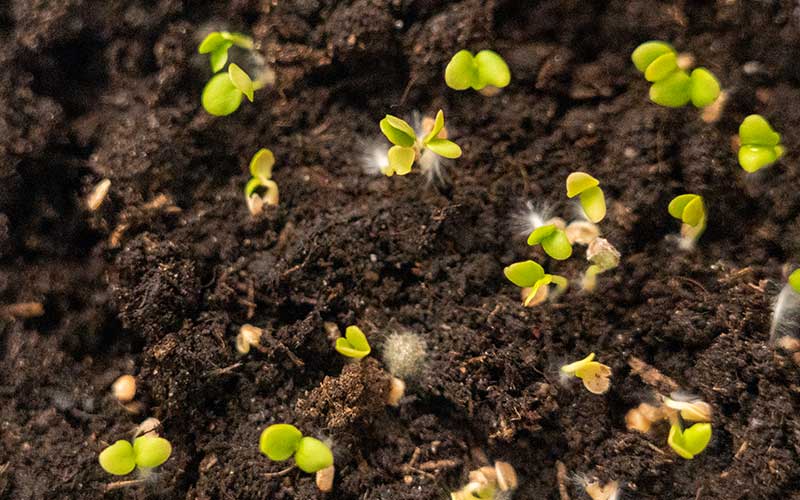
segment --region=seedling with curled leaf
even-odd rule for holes
[[[211,114],[217,116],[229,115],[238,109],[242,101],[242,97],[246,96],[251,103],[254,99],[254,92],[264,86],[264,82],[252,80],[249,75],[236,64],[230,63],[227,73],[219,73],[211,78],[204,88],[201,99],[204,108]]]
[[[439,110],[429,133],[423,137],[418,137],[413,128],[405,121],[397,117],[387,114],[385,118],[381,120],[380,125],[381,131],[393,145],[388,152],[388,165],[383,169],[383,173],[388,176],[396,175],[405,175],[411,172],[414,162],[420,159],[421,155],[429,151],[439,156],[451,159],[459,158],[462,153],[459,145],[441,136],[445,126],[443,112]]]
[[[536,305],[547,299],[549,294],[548,285],[555,285],[557,291],[552,295],[552,299],[564,292],[568,286],[567,278],[557,275],[546,274],[542,266],[531,260],[511,264],[504,269],[504,273],[507,279],[523,289],[523,306],[529,306]]]
[[[220,32],[213,32],[206,36],[199,46],[197,51],[201,54],[209,54],[212,71],[215,73],[223,69],[228,59],[228,51],[234,45],[246,50],[252,50],[254,45],[253,39],[240,33],[235,33],[222,31]]]
[[[572,254],[572,246],[564,230],[558,227],[554,224],[546,224],[535,229],[528,237],[527,244],[533,246],[541,244],[544,251],[551,257],[557,260],[564,260],[569,258]]]
[[[582,283],[582,288],[586,291],[592,292],[596,288],[597,278],[598,275],[615,268],[619,265],[620,257],[620,252],[610,243],[604,238],[597,237],[589,243],[586,254],[586,257],[590,264],[584,275]]]
[[[684,194],[676,197],[671,201],[668,207],[668,211],[671,216],[682,221],[681,236],[681,247],[685,249],[691,249],[699,238],[703,233],[706,227],[706,211],[703,199],[700,195],[692,194]]]
[[[586,216],[591,222],[596,223],[600,222],[605,217],[606,211],[606,206],[604,194],[597,179],[586,173],[582,172],[573,172],[567,178],[566,183],[567,195],[569,199],[579,195],[580,204]]]
[[[490,50],[482,50],[474,56],[468,50],[461,50],[452,57],[445,70],[445,80],[447,85],[454,90],[465,90],[469,88],[490,95],[496,93],[499,89],[507,86],[510,82],[511,75],[508,66],[500,55]]]
[[[596,354],[592,353],[583,359],[563,366],[559,369],[563,374],[577,377],[581,379],[585,388],[594,394],[603,394],[609,390],[610,382],[611,368],[594,360]]]
[[[648,41],[638,46],[632,54],[631,59],[638,70],[643,73],[648,82],[653,82],[649,92],[651,101],[662,106],[673,107],[681,107],[690,102],[696,107],[705,107],[715,102],[721,91],[719,82],[711,72],[704,68],[695,68],[691,74],[678,66],[678,55],[674,48],[668,43],[661,41]]]
[[[738,160],[743,169],[750,174],[774,163],[783,156],[785,149],[780,143],[781,137],[762,116],[753,114],[746,117],[739,127],[739,136],[740,146],[738,154]]]
[[[363,358],[371,352],[371,348],[363,332],[358,326],[353,325],[347,327],[345,333],[345,337],[341,337],[336,340],[335,350],[346,357],[357,359]]]
[[[264,205],[277,205],[279,202],[279,189],[277,183],[271,179],[272,171],[275,161],[274,154],[268,149],[262,147],[252,158],[249,165],[249,170],[252,176],[246,185],[244,192],[248,208],[252,215],[257,215],[262,211]]]
[[[712,427],[710,423],[696,423],[690,427],[684,428],[679,424],[676,423],[671,426],[668,437],[668,444],[677,454],[686,459],[692,459],[698,454],[705,450],[710,441],[712,434]]]

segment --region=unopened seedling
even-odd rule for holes
[[[590,264],[585,273],[582,283],[583,290],[591,292],[596,288],[597,276],[602,273],[615,268],[619,265],[620,255],[619,251],[604,238],[597,238],[591,241],[587,248],[586,256]]]
[[[283,461],[293,457],[297,466],[306,473],[315,473],[333,465],[333,455],[329,447],[320,440],[303,435],[295,426],[288,424],[273,424],[266,428],[261,435],[259,445],[260,451],[270,459],[276,461]]]
[[[606,211],[606,206],[604,194],[597,179],[586,173],[582,172],[573,172],[567,177],[566,184],[567,194],[568,198],[579,196],[581,206],[588,220],[594,223],[598,223],[605,217]]]
[[[144,435],[135,438],[133,444],[126,440],[119,440],[102,451],[99,456],[99,462],[102,468],[108,473],[121,476],[128,474],[138,467],[145,475],[152,469],[161,465],[170,457],[172,449],[171,444],[165,438],[149,435]]]
[[[558,275],[553,275],[545,273],[541,265],[531,260],[511,264],[504,269],[504,273],[507,279],[524,290],[523,305],[528,306],[534,302],[540,289],[546,290],[551,283],[556,286],[556,293],[554,296],[564,292],[568,286],[568,282],[566,278]],[[547,298],[546,294],[543,298]]]
[[[368,355],[371,351],[370,345],[361,329],[356,325],[346,327],[345,337],[341,337],[336,340],[335,350],[341,354],[349,358],[360,359]]]
[[[585,388],[594,394],[603,394],[608,391],[610,384],[611,368],[594,360],[595,354],[591,352],[586,358],[563,366],[560,369],[562,373],[580,378],[583,382]]]
[[[746,117],[739,127],[739,137],[740,145],[738,156],[740,166],[749,173],[755,172],[774,163],[783,156],[785,150],[781,143],[781,137],[762,116],[753,114]]]
[[[512,465],[506,462],[496,461],[493,467],[487,466],[469,472],[469,483],[459,490],[455,492],[451,492],[451,500],[499,500],[510,499],[513,492],[518,487],[518,481],[516,473]]]
[[[695,397],[674,394],[670,397],[662,397],[663,402],[660,407],[643,403],[628,412],[625,418],[628,429],[634,430],[644,433],[648,432],[653,424],[661,420],[668,420],[670,424],[670,429],[667,441],[669,446],[684,459],[691,459],[706,448],[710,440],[712,432],[711,420],[712,410],[710,405]],[[691,426],[687,427],[684,422],[694,422]]]
[[[712,427],[710,423],[697,423],[687,428],[683,428],[676,423],[671,426],[668,438],[668,443],[671,448],[682,457],[686,459],[691,459],[705,449],[709,443],[712,435]]]
[[[572,254],[572,247],[565,231],[554,224],[547,224],[539,227],[530,234],[527,241],[528,245],[533,246],[541,244],[545,252],[551,257],[557,260],[564,260],[569,258]]]
[[[490,50],[482,50],[474,56],[468,50],[461,50],[454,55],[448,64],[445,71],[445,80],[447,85],[454,90],[465,90],[469,88],[491,95],[499,89],[507,86],[510,82],[511,75],[508,66],[500,55]]]
[[[681,237],[682,236],[681,246],[686,249],[691,249],[703,233],[706,227],[706,211],[703,199],[701,196],[694,194],[684,194],[676,197],[671,201],[668,207],[668,211],[671,216],[682,221]]]
[[[661,41],[648,41],[637,47],[632,54],[631,59],[638,70],[643,73],[648,82],[653,82],[649,93],[651,101],[657,104],[668,107],[682,107],[690,102],[697,108],[708,106],[716,101],[720,94],[720,83],[711,72],[704,68],[696,68],[690,74],[678,66],[678,55],[674,48],[668,43]]]
[[[382,171],[386,176],[399,175],[405,175],[411,172],[414,162],[420,159],[422,155],[429,152],[445,158],[454,159],[460,157],[462,153],[461,148],[455,143],[441,136],[445,125],[443,112],[439,110],[429,133],[423,137],[418,137],[412,127],[402,119],[388,114],[380,123],[381,131],[393,145],[388,152],[388,166]]]
[[[277,205],[279,202],[279,189],[277,184],[272,178],[272,171],[275,161],[273,153],[268,149],[262,147],[252,158],[249,165],[249,169],[252,177],[246,185],[244,191],[249,211],[252,215],[256,215],[263,211],[263,205]]]

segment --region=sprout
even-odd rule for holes
[[[426,368],[427,346],[425,340],[417,334],[410,332],[403,333],[394,333],[388,336],[383,346],[383,360],[386,365],[389,372],[395,377],[399,379],[406,380],[414,379]]]
[[[694,194],[684,194],[676,197],[671,201],[668,207],[669,214],[683,222],[681,233],[682,240],[681,243],[682,248],[691,249],[699,238],[703,233],[706,227],[706,212],[704,202],[701,196]]]
[[[770,331],[770,342],[775,345],[780,345],[782,343],[787,343],[787,339],[793,339],[797,331],[800,324],[800,269],[796,269],[790,275],[786,284],[782,289],[775,302]]]
[[[220,73],[212,77],[206,85],[202,93],[201,100],[204,108],[211,114],[217,116],[226,116],[236,111],[241,103],[243,94],[252,103],[255,91],[263,87],[264,83],[260,81],[253,81],[247,73],[235,64],[231,62],[227,73]]]
[[[199,46],[198,51],[201,54],[209,54],[212,71],[216,73],[223,69],[228,59],[228,50],[231,46],[235,45],[246,50],[252,50],[254,46],[253,40],[245,35],[238,33],[232,33],[231,32],[213,32],[206,36]]]
[[[581,287],[586,291],[593,291],[596,287],[597,275],[615,268],[619,265],[620,255],[619,251],[604,238],[596,238],[589,243],[586,254],[587,260],[591,263],[585,272]]]
[[[516,473],[513,467],[508,462],[496,461],[494,467],[486,466],[469,472],[469,483],[457,492],[451,492],[451,500],[498,500],[510,498],[512,493],[518,487],[518,481]]]
[[[780,143],[781,137],[762,116],[753,114],[746,117],[739,127],[739,137],[740,145],[738,156],[739,163],[746,172],[752,173],[772,164],[784,155],[784,148]]]
[[[705,449],[710,441],[712,433],[712,427],[710,423],[697,423],[688,428],[682,429],[679,423],[673,423],[670,429],[668,439],[668,444],[677,454],[686,459],[691,459]]]
[[[112,392],[115,398],[121,403],[128,403],[134,399],[136,391],[136,378],[131,375],[123,375],[118,378],[115,381],[112,385]]]
[[[388,392],[386,401],[388,405],[395,407],[399,406],[401,400],[405,394],[406,384],[402,379],[393,376],[391,379],[389,392]]]
[[[645,434],[649,432],[653,424],[666,418],[666,415],[662,407],[653,406],[647,403],[641,403],[639,406],[628,411],[625,416],[626,426],[629,430],[634,430]]]
[[[460,157],[462,153],[458,145],[442,136],[444,125],[443,111],[439,110],[436,116],[433,127],[428,134],[423,137],[418,137],[413,128],[406,121],[388,114],[380,123],[381,131],[394,146],[388,150],[388,167],[382,171],[387,176],[408,174],[411,170],[414,162],[429,151],[443,157],[452,159]]]
[[[370,346],[362,330],[356,325],[346,327],[345,337],[336,339],[335,350],[346,357],[360,359],[368,355],[371,350]]]
[[[333,465],[333,455],[329,447],[320,440],[305,436],[294,426],[289,424],[273,424],[266,428],[260,436],[259,448],[262,453],[272,460],[281,461],[294,457],[296,465],[305,472],[312,473],[320,471]]]
[[[253,347],[260,348],[260,340],[263,333],[262,329],[249,324],[244,324],[240,329],[239,333],[236,338],[236,348],[239,353],[243,355],[248,354],[252,346]]]
[[[539,227],[530,234],[527,241],[528,245],[533,246],[541,244],[545,252],[551,257],[557,260],[564,260],[569,258],[572,254],[572,247],[565,231],[554,224],[548,224]]]
[[[682,107],[691,101],[696,108],[705,107],[715,102],[720,94],[720,83],[710,71],[704,68],[695,68],[691,74],[678,66],[678,56],[674,48],[666,42],[658,41],[650,41],[642,44],[635,49],[631,57],[634,64],[649,82],[653,82],[649,92],[651,101],[662,106],[673,107]]]
[[[556,293],[554,297],[564,292],[568,286],[567,278],[557,275],[546,274],[542,266],[531,260],[528,261],[518,262],[506,267],[504,271],[506,278],[516,285],[524,289],[523,305],[528,306],[532,304],[537,297],[537,293],[543,287],[546,292],[548,285],[552,284],[556,286]],[[534,305],[539,303],[544,299],[534,302]],[[548,298],[546,294],[544,298]]]
[[[599,227],[594,223],[584,220],[576,220],[568,224],[565,229],[566,236],[571,244],[575,244],[588,245],[598,238],[600,233]]]
[[[495,52],[488,50],[482,50],[474,56],[468,50],[461,50],[452,57],[445,70],[445,79],[447,86],[455,90],[465,90],[469,88],[479,91],[486,89],[491,94],[493,89],[505,88],[510,82],[511,75],[507,65],[501,56]]]
[[[576,196],[580,195],[580,203],[586,216],[591,222],[596,223],[600,222],[605,216],[606,212],[606,205],[603,191],[599,186],[599,181],[590,175],[583,172],[573,172],[567,177],[566,184],[568,198],[572,198]]]
[[[172,450],[171,444],[165,438],[149,435],[145,435],[136,438],[132,444],[126,440],[119,440],[102,451],[99,456],[99,462],[102,468],[107,472],[114,475],[127,475],[138,467],[146,473],[151,469],[159,466],[165,462],[171,454]]]
[[[592,353],[583,359],[560,367],[561,372],[567,375],[571,375],[582,379],[585,388],[594,394],[603,394],[609,390],[610,382],[611,368],[594,360],[596,354]]]
[[[253,215],[258,215],[263,209],[264,204],[271,205],[277,205],[279,201],[279,189],[277,183],[271,179],[272,175],[272,170],[275,160],[273,153],[268,149],[262,148],[253,156],[250,162],[249,169],[252,176],[246,185],[244,191],[249,211]]]

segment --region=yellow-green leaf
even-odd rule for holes
[[[398,146],[393,146],[388,152],[389,167],[398,175],[406,175],[411,171],[415,158],[415,153],[414,148]]]
[[[688,202],[684,208],[681,219],[685,223],[691,226],[697,226],[703,222],[705,218],[705,209],[702,197],[698,196]]]
[[[606,211],[606,205],[603,190],[598,186],[593,186],[580,193],[580,203],[587,217],[591,222],[596,223],[600,222],[605,217]]]
[[[774,146],[780,143],[780,135],[774,131],[766,119],[759,115],[754,114],[746,117],[741,124],[739,128],[739,137],[741,145],[758,146]]]
[[[636,67],[640,72],[644,73],[650,64],[657,58],[666,53],[675,52],[673,47],[668,43],[661,41],[648,41],[638,46],[633,52],[631,56],[632,61]]]
[[[656,58],[647,68],[644,74],[646,81],[655,82],[663,79],[674,71],[678,70],[677,60],[677,56],[675,52],[667,52]]]
[[[249,165],[249,170],[252,176],[265,180],[271,179],[272,169],[275,162],[274,154],[268,149],[262,148],[253,156]]]
[[[136,437],[133,446],[137,466],[144,468],[154,468],[159,466],[165,462],[171,454],[172,447],[168,440],[160,437],[148,435]]]
[[[466,50],[461,50],[452,57],[445,70],[445,81],[448,86],[455,90],[465,90],[471,87],[477,79],[477,69],[472,54]]]
[[[386,117],[381,120],[379,124],[382,132],[392,144],[407,148],[413,146],[416,140],[416,136],[412,128],[405,121],[387,114]],[[399,128],[393,124],[401,123],[405,125]]]
[[[682,219],[684,210],[687,204],[699,196],[695,194],[684,194],[676,197],[671,201],[668,207],[668,211],[671,216],[678,219]]]
[[[738,154],[738,160],[743,169],[749,173],[755,172],[774,163],[777,159],[774,147],[744,145],[740,147]]]
[[[680,107],[688,103],[690,99],[690,77],[684,70],[679,70],[673,72],[665,78],[654,83],[651,87],[649,93],[651,101],[657,104],[668,107]]]
[[[553,233],[541,241],[542,247],[549,256],[557,260],[567,260],[572,254],[572,247],[564,231],[560,229],[556,229]]]
[[[326,468],[333,464],[333,455],[329,447],[319,440],[311,437],[303,437],[300,441],[299,445],[295,453],[295,462],[300,469],[307,473],[313,473]]]
[[[483,50],[478,52],[474,59],[474,63],[477,67],[478,79],[478,90],[488,85],[499,88],[506,87],[510,82],[511,76],[510,71],[506,63],[500,55],[493,51],[489,50]]]
[[[295,426],[288,424],[273,424],[268,427],[262,432],[259,442],[259,448],[262,453],[272,460],[277,461],[281,461],[286,460],[294,455],[299,445],[302,438],[302,433]]]
[[[346,327],[345,338],[338,338],[334,349],[341,354],[348,357],[359,359],[363,358],[371,352],[370,346],[362,330],[356,325]]]
[[[433,139],[427,143],[426,147],[438,155],[446,158],[453,159],[458,158],[462,155],[462,151],[460,147],[452,141],[445,139]]]
[[[204,38],[198,48],[198,52],[201,54],[211,53],[217,49],[223,44],[228,43],[221,33],[217,32],[212,32]]]
[[[586,190],[592,187],[599,185],[599,181],[595,178],[588,174],[583,172],[573,172],[566,179],[567,198],[572,198]]]
[[[797,269],[791,273],[788,279],[788,282],[791,287],[796,293],[800,293],[800,269]]]
[[[686,459],[692,459],[706,448],[712,436],[712,428],[710,423],[697,423],[682,431],[677,424],[673,424],[668,435],[668,443],[671,448],[682,457]]]
[[[228,73],[232,84],[244,94],[252,102],[254,98],[254,90],[255,90],[253,82],[247,73],[234,63],[231,63],[228,69]]]
[[[434,124],[431,130],[425,137],[423,141],[424,144],[428,144],[432,140],[437,137],[439,133],[444,127],[444,120],[443,111],[439,110],[436,115],[435,119]]]
[[[556,231],[556,228],[554,224],[548,224],[539,227],[534,230],[529,236],[527,240],[527,244],[531,246],[538,245],[546,238]]]
[[[204,88],[201,99],[202,104],[204,108],[209,113],[216,116],[223,116],[231,114],[240,106],[242,99],[242,92],[234,86],[227,73],[219,73],[211,78]]]
[[[698,68],[693,70],[690,76],[691,83],[690,86],[690,95],[692,103],[695,107],[705,107],[714,103],[719,96],[721,91],[720,84],[716,77],[708,70],[704,68]]]
[[[545,274],[542,266],[531,260],[514,263],[504,269],[504,273],[507,279],[516,285],[523,288],[533,286],[539,280],[543,278]]]
[[[133,447],[129,441],[125,440],[117,440],[114,444],[109,446],[102,451],[99,456],[99,462],[102,468],[108,473],[119,476],[126,475],[133,471],[136,466],[135,457]]]

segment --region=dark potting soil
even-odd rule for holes
[[[0,4],[0,291],[0,305],[41,302],[43,316],[0,320],[0,499],[99,499],[112,479],[97,465],[97,453],[151,415],[160,419],[175,452],[147,485],[113,490],[107,498],[276,499],[442,499],[466,482],[468,471],[494,459],[512,463],[521,478],[516,499],[561,499],[555,464],[562,461],[570,475],[619,481],[625,499],[800,499],[800,378],[797,367],[774,353],[768,342],[771,303],[800,251],[799,76],[800,10],[789,0],[769,2],[438,0],[271,1],[11,0]],[[533,257],[554,272],[577,280],[586,266],[581,249],[567,262],[555,262],[525,244],[521,220],[529,201],[569,220],[576,212],[564,195],[564,178],[578,168],[599,177],[610,204],[601,231],[624,254],[619,268],[601,276],[594,295],[572,289],[557,301],[526,309],[501,270],[511,262]],[[421,175],[387,178],[364,173],[363,157],[380,137],[377,121],[385,114],[432,114],[441,107],[464,156],[448,165],[449,185],[429,184]],[[278,81],[230,117],[212,118],[201,109],[198,97],[210,70],[195,49],[204,32],[231,28],[253,35]],[[647,83],[628,61],[633,47],[648,39],[667,39],[719,76],[729,96],[719,122],[706,124],[695,109],[665,109],[647,101]],[[625,412],[657,392],[628,366],[637,357],[714,406],[713,439],[705,452],[688,462],[669,450],[663,425],[646,436],[625,430]],[[308,434],[331,439],[337,465],[334,493],[319,494],[311,476],[272,462],[258,453],[258,436],[265,425],[280,421],[296,423]],[[441,76],[448,58],[461,48],[492,48],[505,56],[514,75],[511,85],[495,98],[447,89]],[[413,331],[424,339],[429,353],[398,409],[377,404],[387,388],[381,348],[391,332]],[[732,139],[742,118],[761,113],[782,133],[788,153],[779,164],[748,177],[738,166]],[[252,218],[242,196],[250,156],[262,146],[274,150],[281,203]],[[710,226],[694,252],[680,251],[672,237],[680,224],[665,212],[669,199],[687,191],[705,196]],[[593,352],[613,369],[611,392],[598,397],[558,375],[558,366]],[[360,324],[373,344],[372,361],[353,367],[333,350],[322,323]],[[233,340],[244,322],[266,329],[272,347],[240,357]],[[123,372],[137,375],[139,412],[131,413],[113,399],[108,386]],[[86,211],[84,197],[104,177],[113,183],[100,210]],[[576,480],[562,484],[572,499],[588,498]]]

